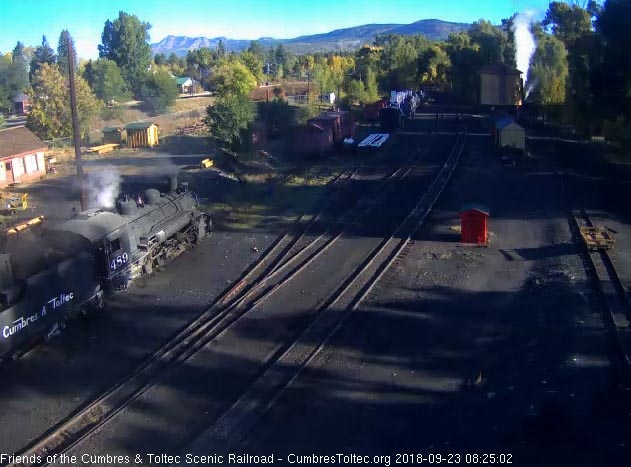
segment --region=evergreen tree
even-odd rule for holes
[[[226,51],[226,47],[222,39],[220,39],[217,46],[217,55],[220,59],[226,56],[227,52]]]
[[[74,69],[77,70],[77,66],[78,62],[73,40],[68,30],[63,30],[60,35],[58,43],[57,52],[57,62],[60,71],[63,76],[68,76],[69,56],[69,44],[72,43],[74,65]]]
[[[51,65],[56,62],[56,56],[54,50],[50,46],[47,40],[46,36],[42,36],[42,44],[36,47],[31,62],[29,74],[29,77],[32,83],[34,76],[43,64],[47,64]]]

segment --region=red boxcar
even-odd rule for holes
[[[316,155],[321,155],[331,150],[334,143],[332,129],[328,127],[324,127],[316,123],[309,123],[305,126],[296,128],[294,132],[292,148],[297,154],[305,156]]]
[[[355,123],[349,111],[326,111],[308,121],[308,124],[315,124],[321,127],[330,129],[332,133],[334,143],[340,143],[346,138],[353,137],[355,132]]]
[[[377,120],[379,117],[379,110],[386,107],[387,103],[384,99],[378,101],[373,103],[369,103],[365,104],[364,109],[364,116],[366,120]]]

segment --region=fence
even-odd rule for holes
[[[309,102],[309,95],[307,94],[302,94],[300,95],[296,95],[286,96],[285,99],[291,104],[305,104]]]
[[[48,146],[48,149],[52,151],[61,149],[72,148],[74,143],[73,140],[73,136],[68,137],[54,138],[54,139],[42,141]]]

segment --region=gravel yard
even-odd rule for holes
[[[251,453],[303,454],[340,452],[373,455],[404,453],[443,454],[511,454],[513,465],[600,465],[623,466],[630,457],[631,388],[609,361],[610,344],[601,321],[599,308],[568,226],[568,195],[554,170],[522,170],[500,166],[498,158],[489,151],[487,138],[472,139],[462,165],[409,255],[390,271],[379,286],[314,361],[282,395],[246,440],[245,447]],[[491,208],[489,248],[458,246],[458,209],[467,202],[482,202]]]

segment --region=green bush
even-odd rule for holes
[[[295,117],[295,121],[297,125],[302,125],[306,124],[307,120],[314,117],[318,115],[321,111],[318,105],[313,103],[311,103],[305,106],[301,106],[296,109]]]
[[[288,131],[294,124],[295,110],[289,103],[281,99],[276,99],[269,102],[262,102],[258,104],[258,116],[265,122],[269,138],[275,138],[279,136],[286,135]]]
[[[246,149],[251,141],[250,137],[252,125],[256,116],[256,110],[255,106],[246,95],[231,95],[229,94],[218,98],[214,105],[208,107],[205,121],[209,128],[211,137],[215,139],[221,144],[234,150],[241,150]]]
[[[157,71],[148,73],[144,82],[141,87],[140,92],[142,97],[149,105],[154,114],[158,114],[165,113],[168,107],[173,105],[178,95],[178,88],[175,81],[167,71],[163,69],[158,69]]]

